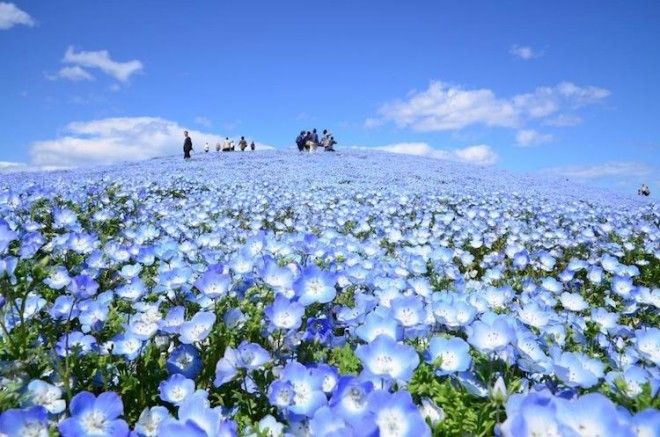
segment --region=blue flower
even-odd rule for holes
[[[260,368],[265,364],[269,362],[271,358],[268,352],[259,345],[255,343],[249,343],[244,341],[236,349],[229,347],[225,350],[224,356],[218,362],[216,366],[216,376],[214,384],[217,387],[229,382],[235,378],[239,369],[243,369],[250,371]]]
[[[324,344],[328,342],[332,337],[332,323],[325,315],[320,317],[310,317],[307,321],[307,328],[303,337],[303,340],[312,342],[316,342]]]
[[[275,298],[272,304],[265,308],[264,313],[266,317],[274,329],[282,329],[286,330],[297,329],[300,327],[305,309],[303,305],[298,302],[291,301],[279,293]]]
[[[73,332],[65,334],[58,341],[55,348],[57,353],[60,357],[64,357],[77,350],[83,355],[97,350],[98,346],[95,338],[90,335],[86,335],[79,331],[73,331]]]
[[[180,336],[179,339],[181,343],[188,344],[203,341],[210,334],[216,319],[215,313],[209,312],[199,312],[194,315],[190,321],[182,323],[179,329]]]
[[[362,381],[357,378],[350,376],[342,376],[338,381],[336,390],[329,401],[329,405],[332,409],[333,413],[343,418],[348,422],[352,424],[358,424],[363,421],[369,412],[368,396],[373,390],[373,384],[368,381]]]
[[[505,318],[498,317],[488,323],[482,320],[478,320],[470,325],[471,330],[468,336],[468,342],[480,351],[488,353],[500,351],[508,345],[515,337],[515,332],[508,322]]]
[[[644,329],[635,330],[636,347],[642,357],[657,366],[660,366],[660,328],[652,327]]]
[[[409,327],[417,325],[424,322],[426,318],[426,311],[423,303],[419,297],[412,295],[410,296],[400,296],[393,299],[390,303],[393,317],[404,327]]]
[[[599,360],[582,354],[570,352],[563,352],[555,361],[555,371],[557,375],[564,383],[570,387],[579,387],[588,388],[597,384],[604,375],[605,364]]]
[[[413,372],[417,367],[419,363],[419,356],[413,347],[399,343],[389,337],[384,335],[380,335],[368,345],[360,345],[356,347],[355,353],[367,370],[375,376],[388,377],[401,382],[407,382],[411,377]]]
[[[362,340],[366,342],[370,342],[380,335],[385,335],[397,341],[403,340],[403,328],[389,313],[383,314],[379,312],[373,311],[366,316],[364,323],[359,326],[355,329],[355,334]]]
[[[121,399],[115,392],[105,392],[96,397],[91,392],[83,391],[74,396],[69,407],[71,416],[59,423],[58,428],[63,437],[111,436],[115,437],[128,436],[129,430],[127,423],[119,418],[123,413],[123,404]]]
[[[48,429],[47,410],[40,406],[35,406],[24,409],[8,409],[0,414],[0,435],[10,437],[16,437],[35,436],[44,437],[48,436]]]
[[[460,372],[468,370],[471,364],[471,357],[469,353],[470,345],[460,338],[454,337],[448,339],[436,336],[431,339],[425,356],[427,361],[436,365],[438,374],[443,375],[455,372]]]
[[[231,278],[228,274],[223,274],[223,269],[221,265],[216,265],[214,266],[210,266],[206,272],[195,282],[195,287],[199,290],[206,296],[210,298],[216,298],[225,295],[228,291],[231,285]]]
[[[192,394],[195,390],[195,382],[192,380],[187,378],[181,374],[173,374],[166,380],[160,383],[159,388],[159,395],[162,400],[178,406],[188,396]]]
[[[142,412],[135,426],[135,431],[139,437],[157,437],[159,428],[162,422],[172,418],[167,408],[160,406],[156,406],[149,408],[145,408]]]
[[[375,422],[379,431],[379,435],[384,436],[413,437],[431,437],[431,431],[418,409],[413,402],[411,395],[405,391],[401,391],[394,393],[390,393],[380,390],[375,390],[369,396],[369,410],[373,413]]]
[[[62,392],[60,388],[41,380],[35,379],[30,382],[27,387],[27,395],[31,405],[42,406],[51,414],[60,414],[66,407],[66,401],[62,399]]]
[[[167,360],[166,365],[167,369],[170,374],[181,374],[190,379],[195,379],[201,370],[202,364],[199,352],[195,347],[189,344],[183,344],[173,350]]]
[[[327,303],[332,301],[336,295],[335,285],[336,281],[335,276],[331,273],[323,271],[314,265],[304,268],[299,278],[294,282],[293,287],[300,303],[306,306],[315,303]]]
[[[71,282],[71,279],[66,268],[61,266],[52,270],[48,278],[45,278],[43,282],[51,288],[57,290],[63,289],[65,287]]]
[[[317,372],[313,369],[309,369],[297,362],[290,362],[284,368],[280,376],[280,380],[284,382],[288,382],[293,390],[294,396],[288,399],[289,403],[287,410],[295,414],[308,417],[312,417],[315,411],[327,403],[326,395],[323,391],[323,382],[322,375]],[[276,394],[272,389],[268,399],[273,398],[276,402],[284,404],[287,399],[288,390],[286,385],[279,384]]]

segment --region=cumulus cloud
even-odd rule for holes
[[[654,173],[654,169],[650,166],[646,164],[635,162],[608,162],[599,164],[583,166],[563,166],[546,168],[541,170],[542,173],[557,175],[583,181],[603,178],[608,177],[641,177],[650,175]]]
[[[545,143],[550,142],[554,140],[553,136],[549,134],[544,134],[537,131],[533,129],[525,129],[517,132],[516,137],[516,143],[520,146],[524,147],[536,145]]]
[[[17,25],[25,25],[31,27],[35,25],[35,21],[29,14],[22,10],[12,3],[0,2],[0,30],[7,30]]]
[[[80,68],[96,68],[113,77],[120,82],[127,82],[131,76],[139,72],[143,69],[143,64],[138,60],[133,60],[125,62],[119,62],[112,60],[108,51],[104,50],[96,51],[76,51],[74,47],[69,46],[66,51],[62,62],[76,66]]]
[[[534,50],[532,47],[519,45],[515,44],[509,49],[509,53],[514,56],[521,59],[525,60],[529,60],[540,57],[544,54],[539,51]]]
[[[47,79],[52,80],[64,79],[72,81],[91,81],[95,79],[88,71],[84,69],[79,66],[75,65],[76,66],[65,67],[61,68],[55,75],[46,74]]]
[[[566,112],[573,111],[584,106],[598,103],[611,94],[608,90],[592,86],[579,86],[569,82],[563,82],[554,86],[538,87],[534,91],[507,97],[499,97],[491,90],[486,88],[476,89],[469,89],[439,81],[433,81],[426,90],[420,92],[412,91],[406,99],[383,104],[378,110],[379,117],[367,119],[365,126],[372,127],[387,123],[393,123],[399,127],[426,132],[459,130],[472,125],[482,125],[494,127],[521,129],[530,121],[543,122]]]
[[[368,147],[370,149],[374,149],[393,153],[406,154],[467,163],[486,166],[495,164],[499,158],[495,151],[489,145],[475,145],[467,147],[447,150],[434,148],[424,142],[411,142],[409,143],[398,143],[384,146]],[[366,149],[367,147],[359,147]]]

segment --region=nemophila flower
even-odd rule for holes
[[[287,409],[290,412],[300,416],[312,417],[316,410],[327,403],[327,399],[323,389],[323,380],[322,375],[313,369],[309,369],[303,365],[297,362],[290,362],[283,368],[279,380],[288,382],[293,390],[294,394]],[[276,401],[284,403],[287,391],[281,389],[286,387],[281,385],[276,397],[272,392],[270,397],[274,397]]]
[[[384,335],[380,335],[367,345],[358,345],[355,351],[356,355],[367,370],[375,376],[388,377],[403,383],[408,381],[419,364],[419,356],[413,347],[399,343],[389,337]]]
[[[333,326],[331,320],[324,316],[319,317],[310,317],[307,321],[307,328],[303,337],[303,340],[312,342],[325,343],[329,341],[332,337],[332,330]]]
[[[76,213],[66,208],[57,208],[53,210],[53,227],[57,229],[67,228],[71,228],[76,225],[78,221]]]
[[[354,427],[364,428],[363,422],[371,422],[368,418],[370,414],[368,400],[368,396],[373,390],[373,384],[368,381],[362,381],[356,377],[348,376],[342,376],[337,383],[337,387],[329,402],[329,406],[334,414],[341,417],[349,423],[356,426]],[[370,426],[375,429],[375,423]]]
[[[518,309],[517,313],[519,320],[528,325],[537,328],[541,328],[547,325],[550,321],[552,312],[535,302],[531,302]]]
[[[60,290],[67,286],[71,281],[71,279],[66,268],[60,266],[52,270],[48,278],[44,279],[43,282],[51,288],[56,290]]]
[[[599,325],[601,332],[607,332],[615,328],[618,323],[619,315],[615,313],[609,312],[604,308],[594,308],[591,313],[591,320]]]
[[[346,423],[342,417],[333,414],[329,407],[323,406],[317,410],[309,422],[309,430],[311,435],[320,436],[342,435],[346,433],[351,433],[351,429],[348,428]]]
[[[578,387],[589,388],[597,384],[604,375],[605,365],[599,360],[582,354],[570,352],[564,352],[555,359],[555,373],[563,383],[571,387]]]
[[[159,388],[159,395],[161,400],[178,406],[188,396],[195,392],[195,382],[180,374],[173,374],[166,380],[160,383]]]
[[[466,325],[472,322],[477,313],[477,309],[469,303],[462,300],[455,299],[448,301],[443,300],[433,303],[433,312],[436,317],[437,321],[445,325],[450,328],[458,328]]]
[[[27,387],[27,397],[30,405],[41,406],[45,408],[50,414],[60,414],[66,407],[66,401],[62,399],[62,390],[58,387],[41,380],[35,379],[30,382]]]
[[[560,436],[565,435],[567,431],[566,426],[561,423],[556,416],[557,407],[552,395],[547,392],[533,392],[527,395],[518,394],[509,397],[506,407],[506,414],[507,418],[499,429],[504,437],[529,436],[537,435],[556,436]]]
[[[608,435],[615,436],[620,436],[633,435],[627,423],[626,417],[619,412],[611,400],[599,393],[588,393],[574,400],[566,400],[560,399],[557,403],[557,409],[556,416],[558,420],[571,431],[577,435],[604,436]]]
[[[181,324],[179,331],[179,339],[182,343],[187,344],[202,341],[209,335],[215,322],[216,318],[215,314],[211,312],[199,312],[194,315],[192,319]]]
[[[107,319],[109,315],[109,309],[110,305],[98,297],[94,300],[88,300],[77,304],[79,314],[78,315],[78,319],[81,324],[81,330],[86,333],[100,330],[103,326],[103,324]]]
[[[591,283],[595,284],[599,284],[602,282],[603,278],[603,271],[600,267],[594,266],[589,269],[589,270],[587,274],[587,278]]]
[[[547,277],[542,280],[541,285],[542,288],[553,293],[559,293],[563,289],[563,285],[558,281],[554,278],[550,277]]]
[[[143,340],[142,340],[130,332],[126,332],[116,336],[113,341],[112,355],[123,355],[126,359],[131,361],[136,359],[140,353],[143,345]]]
[[[627,277],[615,276],[612,280],[612,291],[617,295],[623,298],[630,298],[631,294],[635,288],[633,284],[632,278]]]
[[[70,250],[79,254],[85,255],[90,253],[98,246],[99,242],[95,235],[89,233],[79,232],[72,232],[69,236],[66,242],[66,247]]]
[[[53,320],[66,320],[70,318],[74,318],[78,316],[79,311],[74,307],[74,297],[69,295],[59,295],[55,300],[52,306],[49,311],[49,314]]]
[[[8,409],[0,414],[0,435],[10,437],[25,437],[29,436],[40,437],[49,437],[47,410],[40,406],[35,406],[24,409]]]
[[[586,310],[590,306],[581,295],[577,293],[571,293],[565,292],[561,294],[560,299],[563,307],[570,311],[579,312]]]
[[[266,437],[276,437],[284,435],[284,424],[280,423],[271,415],[267,415],[258,422],[256,431],[261,435],[263,434]]]
[[[142,270],[142,266],[138,263],[134,264],[128,264],[123,266],[119,271],[119,275],[126,280],[130,280],[138,276]]]
[[[168,409],[162,406],[156,406],[144,409],[135,425],[135,433],[140,437],[158,437],[158,433],[161,423],[167,419],[171,419],[172,417],[169,412]]]
[[[295,393],[292,384],[288,381],[275,380],[270,385],[268,391],[268,398],[271,405],[283,409],[289,407],[294,401]]]
[[[70,333],[64,334],[58,341],[55,348],[58,356],[64,357],[76,351],[83,355],[97,350],[98,347],[96,338],[91,335],[86,335],[79,331],[74,331]]]
[[[96,436],[129,436],[129,429],[127,423],[119,418],[123,413],[123,404],[121,399],[115,392],[105,392],[96,397],[91,392],[83,391],[73,397],[69,409],[71,416],[59,423],[58,428],[63,437]]]
[[[99,285],[94,279],[89,276],[85,275],[77,275],[71,279],[67,287],[68,291],[74,296],[79,299],[86,299],[92,296],[98,291]]]
[[[229,346],[225,351],[224,356],[218,362],[216,366],[216,375],[214,385],[218,387],[234,379],[240,369],[251,371],[260,368],[271,360],[270,354],[258,344],[244,341],[235,349]]]
[[[644,328],[635,331],[636,346],[637,350],[642,357],[657,366],[660,366],[660,329],[655,327],[650,327]]]
[[[140,278],[133,278],[130,282],[119,287],[115,290],[115,294],[123,299],[135,302],[139,299],[145,294],[147,290],[145,285]]]
[[[193,346],[189,344],[183,344],[173,350],[168,357],[166,364],[167,371],[171,374],[181,374],[190,379],[195,379],[201,370],[202,364],[199,351]]]
[[[615,257],[612,256],[608,254],[604,254],[606,255],[603,255],[600,261],[602,268],[606,271],[610,273],[615,273],[619,265],[619,260]]]
[[[282,295],[278,294],[275,298],[273,303],[265,308],[264,314],[274,329],[281,329],[285,330],[296,329],[300,327],[302,322],[302,317],[305,310],[304,306],[300,303],[295,301],[291,301]]]
[[[294,278],[293,272],[288,267],[280,267],[273,259],[269,259],[261,270],[259,274],[263,281],[277,291],[284,292],[291,289],[293,284]],[[286,297],[292,297],[291,295]]]
[[[660,382],[657,378],[653,378],[648,371],[638,366],[631,366],[623,371],[613,371],[608,373],[605,378],[609,385],[626,396],[634,399],[642,393],[644,385],[648,384],[652,398],[657,394]]]
[[[443,375],[455,372],[460,372],[468,370],[471,364],[471,357],[469,353],[470,345],[460,338],[456,337],[448,338],[436,337],[431,339],[425,354],[426,361],[434,364],[437,373]]]
[[[313,303],[327,303],[332,301],[336,295],[335,285],[336,281],[335,276],[329,272],[323,271],[314,265],[303,268],[299,278],[294,282],[293,287],[300,303],[304,305],[309,305]]]
[[[481,320],[473,322],[470,326],[468,337],[468,342],[477,349],[483,352],[489,353],[499,351],[503,349],[515,339],[515,332],[509,323],[502,317],[498,317],[488,322]]]
[[[222,266],[217,266],[215,267],[211,266],[195,283],[195,287],[199,290],[206,296],[210,298],[215,298],[223,296],[229,291],[232,281],[230,276],[222,273]]]
[[[223,321],[227,328],[232,329],[240,326],[247,320],[247,316],[238,308],[233,308],[228,310],[223,317]]]
[[[239,276],[248,274],[253,270],[254,266],[254,257],[247,251],[239,251],[234,255],[229,263],[229,266],[234,273]]]
[[[0,253],[4,253],[7,249],[10,243],[18,239],[18,235],[10,226],[6,220],[0,219]]]
[[[185,308],[182,306],[177,306],[170,308],[165,318],[158,322],[159,329],[164,332],[174,334],[178,334],[180,327],[185,320]]]
[[[655,437],[657,434],[657,430],[660,429],[660,415],[657,409],[649,408],[638,413],[631,418],[630,423],[633,432],[639,437]]]
[[[413,402],[411,395],[405,391],[401,391],[394,393],[390,393],[381,390],[377,390],[370,393],[368,401],[370,410],[374,416],[374,421],[378,427],[379,435],[385,437],[422,437],[431,435],[431,431],[421,414]]]
[[[419,410],[421,414],[425,421],[430,422],[431,426],[435,427],[445,419],[446,415],[443,409],[430,399],[428,398],[423,398],[419,406]]]
[[[413,295],[409,296],[400,296],[394,299],[390,302],[391,312],[394,318],[404,327],[411,327],[424,322],[426,315],[424,304],[419,297]]]
[[[355,329],[356,335],[362,340],[368,343],[372,341],[380,335],[385,335],[397,341],[403,340],[403,327],[388,313],[384,313],[373,311],[367,315],[363,323]]]

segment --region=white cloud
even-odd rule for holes
[[[18,25],[25,25],[31,27],[35,25],[35,21],[29,14],[22,10],[12,3],[0,2],[0,30],[6,30]]]
[[[518,45],[517,44],[510,47],[509,53],[514,56],[524,60],[529,60],[540,57],[544,54],[543,53],[535,50],[531,47]]]
[[[51,140],[35,142],[29,146],[33,164],[39,166],[71,167],[83,164],[105,164],[126,161],[134,161],[182,153],[183,135],[184,127],[173,121],[157,117],[119,117],[80,122],[74,122],[67,125],[64,136]],[[215,144],[225,138],[221,135],[189,129],[188,130],[193,141],[194,149],[198,154],[203,148],[204,143]],[[257,142],[257,149],[268,149],[273,147]]]
[[[55,75],[46,74],[46,78],[50,80],[66,79],[72,81],[91,81],[95,79],[88,71],[84,69],[79,66],[75,65],[76,66],[65,67],[61,68]]]
[[[199,116],[194,119],[194,121],[195,123],[201,125],[205,127],[211,127],[212,123],[211,120],[206,117],[202,116]]]
[[[517,132],[516,136],[516,140],[517,144],[524,147],[536,145],[545,143],[553,141],[554,139],[553,135],[540,133],[533,129],[525,129]]]
[[[434,81],[422,92],[412,91],[405,100],[399,100],[382,105],[378,111],[380,117],[367,119],[365,123],[366,127],[374,127],[387,122],[391,122],[402,128],[411,128],[417,131],[444,131],[459,130],[472,125],[521,129],[530,121],[544,121],[564,111],[577,109],[583,106],[600,102],[610,94],[608,90],[592,86],[582,87],[569,82],[563,82],[551,87],[540,87],[529,93],[520,94],[505,98],[499,97],[491,90],[486,88],[476,89],[468,89],[443,82]]]
[[[436,149],[424,142],[413,142],[411,143],[399,143],[390,145],[371,147],[359,147],[359,148],[380,150],[392,153],[416,155],[439,159],[469,163],[477,165],[491,165],[497,162],[499,158],[495,151],[488,145],[476,145],[467,147],[448,150],[444,149]]]
[[[138,60],[133,60],[125,62],[119,62],[112,60],[107,50],[93,51],[82,51],[76,52],[72,46],[69,46],[66,51],[62,62],[80,67],[97,68],[121,82],[126,82],[134,74],[141,71],[143,67],[142,63]]]
[[[567,166],[553,167],[542,169],[541,172],[544,173],[563,176],[583,181],[603,178],[608,177],[636,177],[647,176],[654,173],[654,169],[650,166],[646,164],[635,162],[609,162],[599,164],[583,166]]]
[[[13,168],[24,166],[26,165],[24,163],[14,162],[4,161],[0,161],[0,169]]]

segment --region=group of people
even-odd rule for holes
[[[215,147],[217,152],[221,151],[225,152],[236,151],[236,146],[233,140],[228,137],[226,137],[223,143],[217,142]],[[184,131],[184,138],[185,136],[183,147],[184,159],[190,159],[193,148],[192,140],[189,135],[188,131]],[[248,141],[242,135],[238,143],[238,147],[242,152],[249,148],[252,151],[256,150],[256,146],[253,140],[248,146]],[[205,153],[208,153],[210,149],[209,143],[207,141],[204,147]]]
[[[316,151],[320,146],[326,151],[334,152],[334,145],[337,144],[332,134],[327,130],[323,130],[323,137],[319,140],[316,128],[311,131],[301,131],[295,141],[299,151]]]
[[[650,190],[648,186],[644,182],[638,190],[638,195],[640,195],[648,197],[650,194]]]

